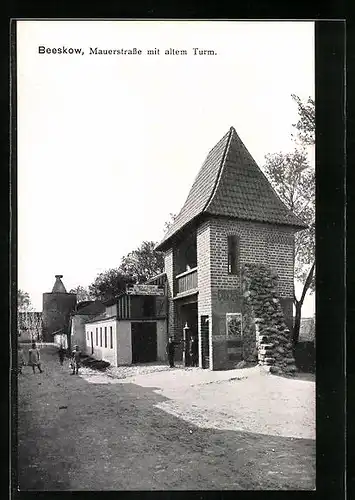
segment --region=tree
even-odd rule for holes
[[[166,233],[170,228],[174,222],[177,216],[177,215],[173,213],[169,213],[169,220],[165,222],[164,227],[164,232]]]
[[[124,274],[121,269],[116,268],[112,268],[105,271],[101,273],[97,276],[95,280],[89,287],[89,291],[92,297],[98,300],[105,301],[113,299],[118,297],[122,292],[126,290],[127,284],[131,284],[135,281],[131,277]]]
[[[72,288],[69,292],[69,293],[73,293],[77,295],[77,302],[79,302],[88,301],[93,299],[93,297],[91,293],[88,288],[86,288],[80,285],[76,286],[78,287]]]
[[[24,311],[28,310],[31,306],[31,302],[30,297],[28,293],[20,289],[18,289],[18,311]]]
[[[18,291],[18,310],[17,319],[18,335],[21,336],[24,332],[28,333],[32,341],[40,340],[41,336],[42,328],[42,313],[34,311],[31,302],[29,294],[20,289]]]
[[[154,276],[163,272],[164,270],[164,263],[163,254],[155,250],[156,243],[152,241],[144,241],[139,248],[131,252],[123,258],[119,269],[121,270],[123,274],[131,277],[134,282],[139,283],[143,283]]]
[[[315,253],[315,210],[314,169],[308,162],[306,152],[297,150],[295,152],[287,154],[280,153],[266,156],[265,172],[272,185],[285,205],[289,208],[302,220],[308,225],[307,229],[297,232],[295,236],[295,277],[303,283],[303,289],[299,300],[294,294],[295,316],[295,321],[293,331],[293,343],[297,343],[299,335],[302,308],[307,291],[314,289]]]
[[[297,131],[298,138],[302,144],[311,145],[315,144],[315,104],[314,100],[310,96],[307,101],[308,102],[304,102],[296,95],[292,94],[291,97],[296,102],[298,109],[299,119],[297,123],[293,125]]]
[[[294,295],[295,319],[293,331],[293,342],[295,346],[298,342],[301,319],[301,312],[305,297],[308,291],[314,291],[315,277],[315,172],[308,160],[304,146],[314,145],[315,133],[315,115],[314,102],[310,97],[305,104],[298,96],[292,95],[298,106],[299,120],[294,126],[297,130],[298,138],[301,142],[301,148],[296,148],[294,152],[287,154],[279,153],[266,156],[266,163],[264,170],[269,180],[282,201],[302,220],[307,224],[308,228],[295,234],[295,277],[304,285],[299,299]]]

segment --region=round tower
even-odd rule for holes
[[[67,293],[64,285],[61,279],[64,275],[55,275],[56,280],[51,293],[43,293],[43,303],[42,324],[43,340],[46,342],[53,342],[53,335],[56,333],[68,334],[70,327],[70,314],[75,308],[77,299],[76,294],[71,293]]]

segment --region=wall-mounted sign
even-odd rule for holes
[[[165,294],[164,289],[158,285],[134,284],[136,285],[127,286],[126,291],[127,294],[132,295],[145,295],[162,296]]]
[[[242,317],[241,313],[227,313],[226,316],[226,329],[227,337],[232,338],[241,338],[242,334]]]
[[[238,301],[239,297],[240,294],[239,294],[238,290],[232,289],[218,289],[218,301]]]

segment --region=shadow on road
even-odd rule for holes
[[[128,383],[90,383],[79,376],[70,376],[68,370],[58,365],[52,351],[44,354],[45,373],[36,375],[28,372],[19,381],[18,440],[18,482],[20,490],[200,490],[218,489],[246,490],[259,489],[315,489],[315,443],[311,440],[297,439],[235,431],[223,431],[199,428],[156,407],[168,399],[155,392],[155,388],[147,388]]]

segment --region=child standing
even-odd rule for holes
[[[32,347],[33,348],[29,349],[29,365],[31,365],[33,370],[34,374],[36,365],[40,373],[43,373],[43,370],[41,368],[40,354],[39,350],[36,346],[35,342],[32,343]]]
[[[62,344],[61,346],[60,344],[59,352],[58,350],[60,364],[63,365],[65,353],[65,351]]]

